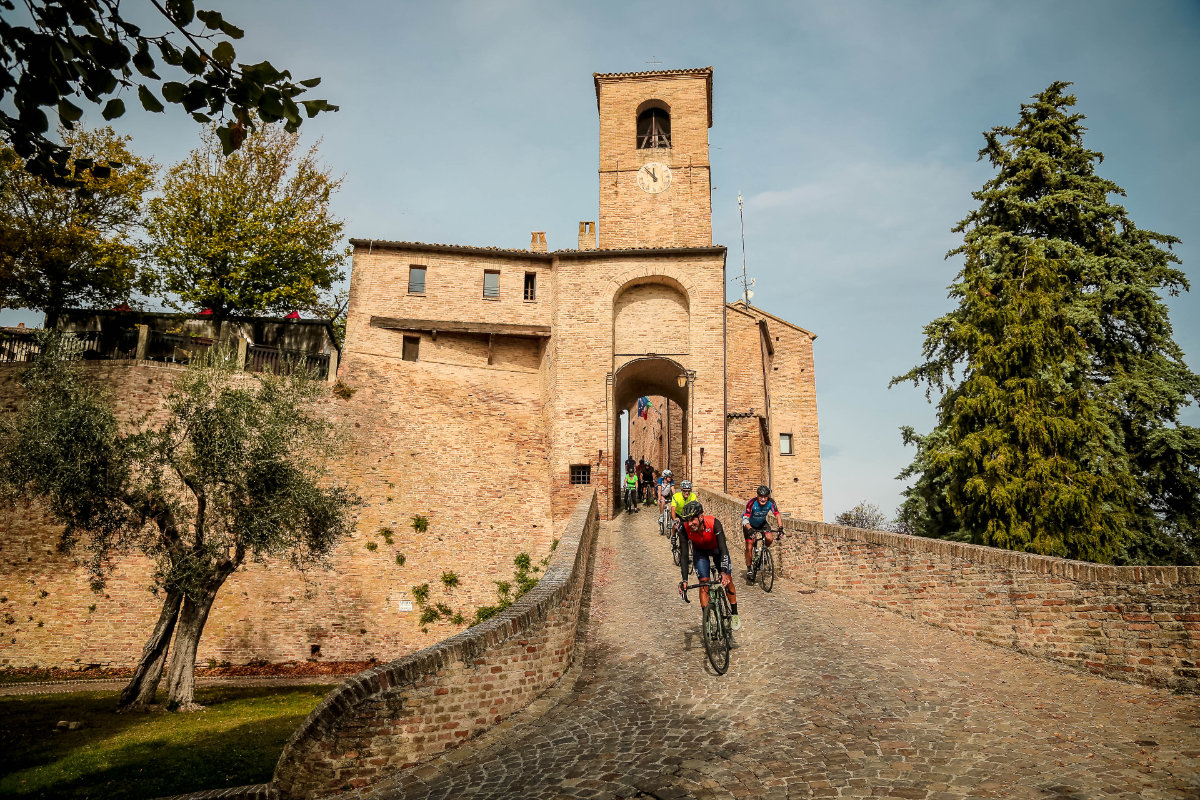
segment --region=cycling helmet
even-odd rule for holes
[[[684,506],[680,516],[685,522],[696,518],[702,515],[704,510],[702,504],[698,501],[691,501]]]
[[[673,477],[673,472],[669,469],[665,470],[661,473],[664,477]]]
[[[681,491],[685,493],[691,491],[693,487],[691,481],[687,480],[683,480],[680,484]]]
[[[758,497],[770,497],[771,493],[770,488],[764,485],[760,485],[758,488],[756,493]]]

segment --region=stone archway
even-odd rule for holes
[[[655,396],[666,398],[681,410],[683,417],[679,427],[683,440],[680,444],[684,462],[675,474],[686,478],[690,473],[691,411],[693,400],[694,375],[677,361],[669,357],[656,355],[647,355],[629,360],[613,373],[610,397],[610,443],[613,453],[621,453],[621,413],[636,408],[638,397]],[[619,488],[623,473],[623,466],[619,459],[614,458],[610,478],[612,487]],[[611,492],[611,514],[620,506],[621,494],[618,490]]]

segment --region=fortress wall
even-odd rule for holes
[[[992,643],[1118,679],[1191,691],[1200,686],[1200,567],[1112,567],[941,540],[788,519],[779,562],[786,577]],[[742,503],[735,497],[704,491],[701,498],[707,510],[739,530]]]
[[[415,651],[459,630],[448,623],[433,623],[423,634],[417,621],[419,610],[400,612],[398,600],[412,598],[412,586],[430,583],[430,602],[443,602],[467,616],[496,600],[495,580],[512,580],[514,555],[525,550],[537,561],[548,552],[552,536],[538,372],[497,370],[362,357],[342,369],[341,379],[356,391],[349,400],[327,397],[328,414],[341,431],[340,453],[328,464],[328,475],[353,487],[365,500],[356,533],[334,551],[329,567],[300,574],[280,564],[250,564],[230,578],[217,598],[199,649],[199,661],[304,660],[319,646],[322,660],[356,660]],[[35,505],[0,510],[0,621],[14,620],[0,627],[0,666],[132,665],[158,613],[158,600],[147,591],[153,565],[135,555],[119,560],[102,595],[90,591],[85,570],[55,551],[62,527],[50,523]],[[158,406],[183,368],[130,362],[87,364],[88,373],[112,388],[119,415],[125,420]],[[13,410],[19,393],[15,384],[20,366],[0,366],[0,409]],[[439,580],[444,571],[455,571],[461,583],[449,590]],[[426,533],[414,531],[412,517],[419,514],[429,519]],[[384,526],[392,528],[392,545],[379,532]]]
[[[523,708],[560,680],[574,659],[578,618],[598,524],[597,494],[593,491],[575,507],[541,582],[523,598],[496,617],[422,651],[359,674],[330,693],[290,738],[276,767],[272,788],[284,799],[328,795],[365,789],[402,767],[416,764],[457,746]]]
[[[649,396],[652,405],[645,419],[639,417],[635,408],[631,411],[629,433],[630,441],[629,452],[635,459],[644,458],[660,471],[666,468],[668,447],[665,410],[668,399],[661,396]]]
[[[728,409],[726,424],[729,465],[725,489],[735,496],[750,496],[761,483],[769,482],[761,421],[768,414],[764,383],[762,345],[757,319],[733,306],[727,306],[725,313],[727,330],[726,342]]]

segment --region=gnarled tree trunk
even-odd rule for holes
[[[170,708],[181,711],[198,710],[203,707],[194,702],[195,679],[194,674],[198,645],[218,589],[225,580],[222,576],[217,584],[208,587],[199,598],[185,598],[180,613],[167,676],[168,703]]]
[[[167,592],[157,624],[144,648],[143,653],[132,678],[119,697],[117,709],[120,711],[144,709],[153,701],[163,670],[166,657],[179,614],[182,598],[181,593]]]

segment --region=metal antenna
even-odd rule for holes
[[[743,199],[739,189],[737,198],[739,209],[739,216],[741,228],[741,237],[743,261],[743,267],[741,281],[743,288],[743,292],[740,299],[749,305],[751,300],[754,295],[753,288],[755,284],[755,280],[747,277],[744,222]]]

